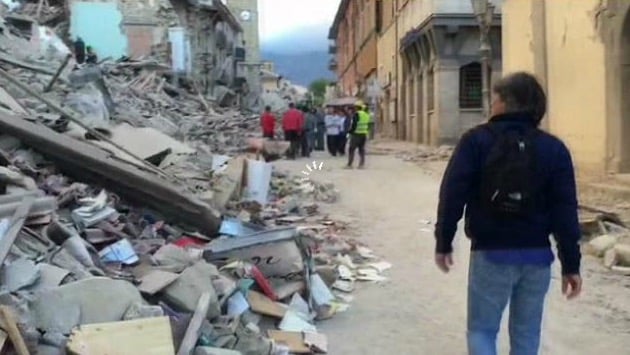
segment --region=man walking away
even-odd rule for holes
[[[322,151],[325,149],[326,129],[325,116],[321,110],[321,109],[315,111],[316,117],[316,135],[315,150]]]
[[[562,270],[562,291],[569,300],[576,297],[581,293],[579,229],[577,210],[576,185],[571,155],[566,146],[557,138],[538,129],[546,110],[546,96],[541,86],[531,74],[515,73],[499,81],[493,89],[492,117],[488,123],[472,129],[462,137],[450,161],[442,182],[435,233],[436,241],[435,263],[443,272],[449,272],[453,264],[452,245],[458,223],[465,208],[466,233],[472,243],[469,271],[467,336],[469,355],[497,355],[496,340],[504,308],[509,304],[509,328],[511,355],[538,355],[544,302],[551,278],[550,266],[554,258],[550,244],[550,233],[555,238]]]
[[[354,113],[351,126],[349,131],[350,137],[350,141],[348,161],[347,168],[352,168],[354,159],[355,152],[358,147],[360,160],[358,168],[363,170],[365,163],[365,154],[366,156],[365,147],[369,130],[369,126],[370,118],[368,114],[365,110],[365,106],[362,101],[358,101],[355,105],[356,112]]]
[[[290,142],[290,147],[288,151],[288,157],[291,159],[295,159],[298,152],[299,145],[300,139],[300,133],[302,129],[303,119],[304,121],[302,112],[296,109],[294,103],[289,103],[289,110],[284,114],[282,123],[285,136],[285,140]]]
[[[266,105],[264,112],[261,117],[261,126],[264,138],[274,139],[275,127],[276,118],[271,111],[271,107]]]
[[[326,114],[325,119],[325,127],[326,131],[327,147],[329,152],[333,157],[336,156],[339,148],[339,138],[341,121],[341,117],[337,114],[333,108],[328,108],[327,116]]]

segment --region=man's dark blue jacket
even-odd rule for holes
[[[442,182],[435,234],[437,242],[436,253],[452,253],[452,244],[458,225],[466,206],[466,234],[472,240],[472,250],[506,250],[551,248],[549,237],[553,233],[558,245],[558,257],[562,265],[563,274],[579,274],[581,256],[579,244],[580,234],[577,211],[576,185],[573,164],[569,151],[562,141],[551,135],[541,131],[534,139],[536,158],[536,183],[541,183],[541,202],[534,212],[526,218],[514,219],[500,219],[492,216],[482,208],[478,196],[482,170],[495,139],[491,131],[482,125],[472,129],[462,137],[450,161]],[[488,124],[493,125],[500,129],[523,128],[535,125],[529,115],[522,113],[511,113],[493,117]]]

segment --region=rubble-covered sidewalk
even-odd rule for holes
[[[219,108],[188,86],[171,84],[169,67],[155,61],[110,61],[74,70],[75,64],[65,51],[35,51],[31,40],[5,21],[0,38],[0,347],[10,354],[249,354],[326,353],[327,338],[317,330],[317,322],[349,309],[356,281],[377,282],[385,280],[381,274],[390,267],[364,246],[338,236],[347,226],[319,213],[318,203],[333,203],[338,196],[332,185],[320,184],[278,172],[245,149],[258,137],[258,116]],[[264,156],[282,156],[285,144],[261,144]]]

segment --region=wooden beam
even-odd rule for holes
[[[207,314],[209,308],[211,297],[211,293],[206,292],[199,298],[198,303],[192,318],[189,324],[179,349],[176,355],[191,355],[199,338],[199,332],[202,324]]]
[[[172,355],[174,351],[170,322],[168,317],[155,317],[135,320],[94,324],[82,325],[73,330],[67,345],[69,352],[74,354],[107,355],[115,354],[120,355],[152,354],[157,355]]]
[[[17,323],[11,309],[6,306],[0,306],[0,314],[2,318],[4,330],[8,333],[10,339],[18,355],[31,355],[22,336],[17,326]]]
[[[53,77],[44,89],[44,92],[49,92],[52,88],[54,84],[57,80],[62,72],[68,64],[72,55],[73,54],[68,54],[61,65],[57,70]]]

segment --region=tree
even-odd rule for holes
[[[323,105],[325,97],[326,89],[330,83],[327,79],[318,79],[314,81],[309,85],[309,91],[312,96],[315,105],[318,106]]]

